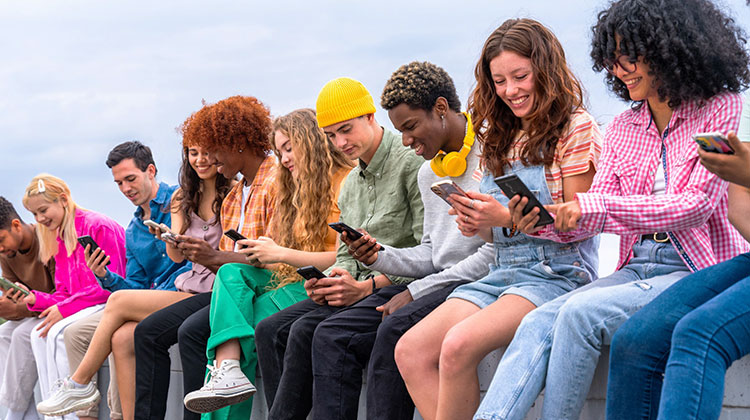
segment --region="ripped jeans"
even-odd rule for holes
[[[606,278],[602,278],[553,300],[532,311],[524,318],[498,367],[490,387],[475,416],[475,420],[523,419],[542,389],[546,388],[545,392],[542,419],[552,420],[579,419],[603,345],[608,345],[617,329],[636,312],[678,280],[690,273],[672,244],[645,240],[634,245],[632,259],[622,268]]]

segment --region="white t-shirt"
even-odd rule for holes
[[[743,104],[743,108],[741,114],[739,129],[737,134],[740,140],[744,142],[750,142],[750,90],[745,95],[745,99]]]
[[[239,224],[238,226],[240,230],[244,224],[245,218],[245,211],[249,194],[250,192],[251,185],[245,185],[242,189],[242,195],[241,208]],[[239,247],[235,242],[234,252],[237,252]],[[244,183],[244,179],[240,182]]]

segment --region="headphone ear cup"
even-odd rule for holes
[[[453,177],[457,177],[461,175],[465,172],[467,164],[465,158],[460,154],[455,152],[451,152],[445,156],[442,160],[442,169],[448,176]]]
[[[446,154],[439,153],[430,161],[430,166],[433,172],[439,177],[443,177],[447,176],[443,168],[443,159]]]

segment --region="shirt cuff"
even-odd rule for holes
[[[579,228],[582,228],[590,232],[597,233],[603,231],[607,213],[604,195],[596,193],[576,193],[576,200],[578,201],[581,211],[581,219],[579,222]]]

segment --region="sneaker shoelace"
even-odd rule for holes
[[[53,385],[51,391],[52,396],[56,393],[66,385],[66,379],[64,378],[60,378],[55,381]]]
[[[224,371],[219,365],[218,367],[214,360],[213,365],[206,365],[209,372],[204,382],[203,389],[213,391],[216,385],[219,381],[223,375]]]

